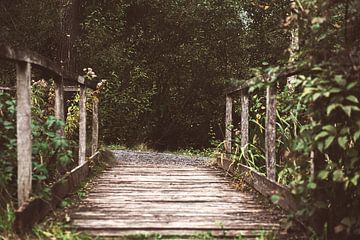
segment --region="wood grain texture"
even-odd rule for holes
[[[88,175],[89,171],[89,166],[87,161],[85,163],[75,168],[64,176],[57,182],[51,187],[51,193],[50,200],[44,200],[39,198],[33,199],[24,203],[15,213],[14,230],[19,233],[22,233],[31,230],[31,227],[42,219],[59,204],[64,197],[70,193],[74,192],[80,184]]]
[[[233,101],[231,96],[227,95],[226,98],[226,105],[225,124],[225,151],[228,157],[229,155],[230,157],[232,146],[232,115],[233,105]]]
[[[80,111],[79,128],[79,165],[83,164],[86,160],[86,87],[82,86],[80,86],[80,96],[79,107]]]
[[[4,44],[0,44],[0,58],[18,63],[28,63],[50,73],[60,79],[62,78],[71,84],[76,84],[84,85],[92,89],[96,89],[97,83],[96,81],[87,81],[86,83],[83,77],[70,72],[64,70],[57,64],[51,60],[35,52],[29,50],[23,49],[14,48],[11,46]]]
[[[91,153],[92,155],[95,154],[98,149],[98,144],[99,126],[99,112],[98,108],[99,104],[99,99],[96,97],[93,98],[92,115],[92,138]]]
[[[16,63],[17,87],[17,108],[16,117],[17,129],[16,127],[17,135],[17,183],[18,205],[20,207],[29,199],[32,187],[32,143],[31,136],[32,138],[31,127],[31,88],[30,84],[31,80],[31,67],[30,63]]]
[[[260,193],[269,199],[273,195],[278,195],[280,198],[278,204],[282,208],[287,211],[295,213],[299,208],[299,202],[291,192],[289,189],[271,180],[249,168],[244,165],[240,164],[235,164],[230,160],[226,159],[222,159],[218,158],[217,162],[220,167],[226,171],[234,175],[238,175],[239,173],[244,176],[243,180]]]
[[[280,223],[285,216],[277,210],[263,205],[259,200],[257,195],[246,192],[240,192],[235,189],[236,182],[225,176],[223,172],[215,168],[209,167],[194,167],[167,165],[147,165],[139,166],[118,164],[105,171],[94,181],[92,189],[82,201],[77,209],[71,216],[73,228],[96,236],[125,236],[137,234],[150,234],[158,233],[168,236],[187,236],[202,232],[210,232],[216,236],[235,236],[240,234],[250,237],[256,237],[263,231],[277,231],[281,228]]]
[[[248,155],[249,134],[249,102],[248,89],[243,89],[242,91],[241,89],[241,94],[240,99],[241,97],[241,148],[242,148],[244,152],[244,156],[247,157]]]
[[[271,85],[266,88],[266,111],[265,134],[265,151],[266,161],[267,177],[272,180],[276,180],[276,87]]]

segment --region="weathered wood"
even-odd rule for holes
[[[218,158],[217,162],[220,167],[226,171],[234,175],[242,174],[243,180],[256,190],[263,195],[267,197],[271,197],[273,195],[277,195],[281,198],[277,204],[287,211],[296,212],[299,208],[299,204],[295,197],[288,188],[279,184],[272,180],[271,180],[244,165],[240,164],[233,164],[232,160]]]
[[[232,95],[232,96],[237,94],[241,92],[243,90],[247,88],[248,88],[249,84],[247,83],[251,80],[243,80],[241,84],[237,86],[233,86],[226,89],[225,92],[226,95]]]
[[[18,205],[20,207],[29,199],[31,191],[32,185],[32,159],[31,161],[32,153],[31,128],[31,67],[30,63],[16,63],[17,79],[17,114],[16,112],[17,124],[17,183]]]
[[[258,232],[262,230],[278,230],[280,226],[280,219],[285,218],[274,209],[272,210],[258,202],[256,195],[246,192],[239,192],[233,188],[231,179],[219,174],[220,170],[202,167],[171,166],[162,165],[157,168],[153,165],[145,166],[117,165],[99,176],[94,182],[95,186],[82,201],[77,209],[71,216],[73,228],[89,233],[98,234],[99,232],[103,236],[117,236],[134,234],[139,231],[151,231],[171,233],[176,232],[180,235],[187,235],[195,231],[232,231],[229,235],[241,232],[251,231]]]
[[[16,49],[8,45],[0,44],[0,58],[3,59],[14,61],[18,63],[24,62],[25,63],[29,63],[42,69],[53,74],[59,78],[62,78],[74,84],[80,84],[96,90],[97,82],[91,81],[85,82],[84,78],[82,77],[64,70],[58,65],[49,59],[33,51]]]
[[[67,92],[76,92],[80,91],[80,87],[78,86],[64,86],[64,91]]]
[[[88,176],[89,170],[88,162],[85,163],[75,168],[69,173],[68,173],[51,187],[51,195],[50,200],[46,200],[37,198],[33,200],[22,205],[15,213],[15,217],[14,228],[16,232],[21,233],[25,232],[31,229],[31,227],[42,219],[60,203],[62,199],[70,193],[74,192],[83,180]]]
[[[99,101],[97,97],[95,97],[93,98],[92,119],[92,144],[91,149],[92,149],[91,153],[93,154],[97,151],[98,147],[98,143],[99,125],[99,118],[98,113],[99,115],[98,107]]]
[[[267,177],[272,180],[276,180],[276,87],[271,85],[266,88],[266,110],[265,133],[265,151],[266,161]]]
[[[247,157],[248,155],[249,134],[249,102],[248,89],[244,89],[242,90],[241,91],[241,138],[241,147],[244,152],[244,157]]]
[[[231,96],[227,95],[226,98],[226,105],[225,124],[225,151],[228,157],[231,155],[232,143],[232,109],[233,101]]]
[[[86,160],[86,88],[83,86],[81,86],[80,89],[80,100],[79,104],[80,110],[79,129],[79,165],[83,164]]]
[[[65,121],[64,110],[64,95],[63,80],[61,79],[62,80],[55,81],[55,117],[60,120]],[[64,126],[62,126],[60,130],[57,132],[62,136],[64,136]]]
[[[0,86],[0,91],[16,91],[16,86],[14,87],[4,87]]]

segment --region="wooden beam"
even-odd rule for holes
[[[62,79],[58,81],[55,81],[55,117],[64,122],[65,118],[64,115],[64,90],[63,81]],[[59,131],[58,133],[62,136],[64,136],[64,127],[62,127]]]
[[[27,50],[19,49],[14,48],[8,45],[0,44],[0,59],[4,59],[17,62],[16,63],[24,62],[25,63],[30,63],[35,66],[53,74],[59,78],[62,78],[75,84],[85,85],[89,88],[96,89],[97,83],[96,81],[89,81],[85,82],[84,77],[75,74],[64,70],[61,67],[51,60],[35,52]]]
[[[76,92],[80,91],[80,90],[79,86],[64,86],[64,91],[67,92]]]
[[[280,198],[278,202],[279,206],[285,210],[292,212],[296,212],[300,207],[300,203],[286,186],[281,185],[276,182],[266,178],[266,177],[259,173],[242,164],[234,164],[231,160],[225,159],[217,158],[217,162],[218,166],[224,170],[232,175],[239,176],[240,173],[244,181],[261,194],[269,198],[273,195],[278,195]]]
[[[271,85],[266,88],[266,110],[265,133],[265,151],[266,159],[267,177],[272,180],[276,180],[276,87]]]
[[[92,112],[93,116],[92,121],[92,149],[91,153],[93,156],[96,152],[98,148],[98,139],[99,127],[99,123],[98,108],[99,100],[96,96],[94,97],[93,98],[93,107]]]
[[[31,191],[32,185],[32,153],[31,130],[31,63],[16,63],[17,81],[17,111],[16,115],[17,119],[17,183],[18,205],[20,207],[29,199]]]
[[[32,201],[28,202],[15,211],[15,215],[14,228],[17,233],[23,233],[30,230],[33,225],[38,222],[42,219],[60,203],[62,199],[70,193],[74,192],[78,187],[83,180],[88,176],[89,170],[89,166],[87,161],[85,163],[75,168],[69,173],[65,174],[62,178],[51,187],[51,195],[49,200],[45,200],[40,198],[33,199]]]
[[[233,101],[231,96],[227,95],[226,96],[226,105],[225,124],[225,151],[227,156],[229,156],[231,155],[231,151],[232,145],[231,147],[232,137],[232,109]]]
[[[246,157],[248,156],[248,152],[249,136],[249,102],[248,89],[244,89],[242,90],[241,91],[241,138],[241,148],[243,149],[244,153],[244,157]]]
[[[86,87],[84,86],[80,86],[80,100],[79,104],[80,110],[79,131],[79,165],[83,164],[86,160]]]

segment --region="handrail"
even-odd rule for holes
[[[50,59],[43,56],[33,51],[15,48],[9,45],[4,44],[0,44],[0,58],[12,61],[29,63],[38,67],[46,71],[50,72],[59,78],[61,78],[74,84],[84,85],[89,88],[95,90],[98,82],[85,82],[84,77],[75,74],[70,72],[63,69]]]
[[[97,82],[93,81],[89,82],[85,81],[84,77],[68,72],[51,60],[33,51],[14,48],[8,45],[0,43],[0,59],[4,59],[15,63],[16,67],[16,89],[2,87],[0,91],[9,90],[16,90],[17,107],[16,105],[16,119],[17,147],[17,189],[18,205],[19,209],[29,201],[32,188],[32,143],[31,120],[31,87],[32,67],[35,66],[53,75],[55,84],[55,117],[64,121],[64,81],[68,82],[79,87],[80,93],[79,109],[80,113],[79,128],[79,165],[83,165],[86,161],[86,92],[87,88],[97,90]],[[97,98],[93,102],[92,139],[92,155],[98,150],[98,133],[99,129],[98,106],[99,102]],[[63,127],[59,131],[60,135],[65,136]]]
[[[244,152],[244,157],[247,157],[247,151],[249,143],[249,98],[248,83],[244,82],[241,86],[230,88],[226,93],[226,102],[225,125],[225,144],[224,142],[226,156],[230,159],[232,150],[232,127],[233,98],[238,97],[237,95],[240,95],[241,105],[241,147]],[[265,152],[267,176],[270,180],[275,180],[276,176],[276,150],[275,152],[276,144],[276,87],[270,84],[266,88],[266,110],[265,133]],[[297,73],[292,71],[283,75],[279,75],[278,78],[285,77],[290,74]]]

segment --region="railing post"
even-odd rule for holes
[[[231,153],[232,145],[231,147],[232,137],[232,109],[233,101],[231,96],[227,95],[226,96],[226,105],[225,124],[225,150],[226,156],[230,158],[231,157]]]
[[[267,177],[272,180],[275,180],[276,176],[276,119],[276,87],[271,85],[266,88],[266,111],[265,134],[265,153],[266,159]]]
[[[18,62],[16,65],[17,79],[17,114],[16,112],[17,126],[17,183],[18,205],[20,207],[29,199],[31,191],[32,185],[32,153],[31,130],[31,63]]]
[[[64,121],[65,120],[64,113],[64,90],[63,79],[59,79],[61,80],[55,81],[55,117],[60,120]],[[64,127],[61,127],[61,128],[58,133],[62,136],[64,136]]]
[[[86,89],[85,85],[81,85],[80,88],[80,100],[79,104],[80,112],[79,131],[79,165],[85,163],[86,159]]]
[[[241,148],[243,149],[245,159],[248,155],[248,151],[249,137],[249,101],[248,90],[249,89],[245,88],[241,90]]]
[[[94,155],[98,148],[98,139],[99,125],[98,108],[99,100],[95,95],[93,98],[93,109],[92,130],[92,155]]]

